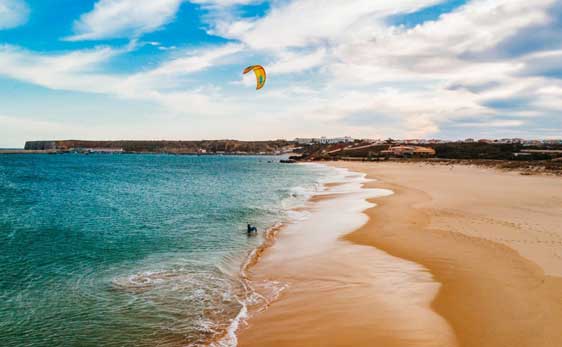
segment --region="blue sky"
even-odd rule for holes
[[[562,138],[562,41],[558,38],[562,25],[562,4],[555,0],[516,1],[512,0],[254,0],[0,0],[0,147],[21,147],[27,139],[216,139],[223,138],[258,139],[348,135],[363,138],[430,138],[501,137]],[[252,76],[242,76],[241,71],[253,63],[266,66],[269,81],[264,89],[256,93]]]

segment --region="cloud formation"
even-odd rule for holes
[[[146,33],[151,32],[162,27],[172,21],[180,6],[183,0],[99,0],[94,6],[92,11],[82,15],[78,20],[74,22],[74,34],[66,39],[70,41],[95,40],[118,38],[137,38]]]
[[[471,118],[484,125],[472,128],[500,128],[513,133],[532,133],[536,130],[524,127],[532,123],[528,118],[559,112],[561,103],[562,60],[558,59],[561,51],[553,38],[562,26],[560,22],[561,6],[553,0],[539,0],[532,2],[501,0],[474,0],[436,18],[411,27],[388,25],[387,19],[398,14],[408,14],[436,4],[441,1],[403,2],[369,1],[347,1],[296,0],[278,4],[264,17],[256,19],[243,19],[215,22],[211,32],[243,42],[253,50],[269,51],[274,60],[269,66],[270,70],[289,73],[319,67],[313,78],[322,84],[307,83],[321,93],[324,98],[308,99],[299,112],[304,117],[349,126],[347,119],[358,112],[372,115],[371,126],[348,128],[354,134],[364,134],[367,127],[374,133],[393,116],[393,128],[389,130],[397,136],[416,137],[435,136],[458,121]],[[511,120],[494,120],[494,117],[503,117],[507,111]],[[532,32],[538,33],[535,44],[531,44]]]
[[[212,32],[221,36],[239,40],[252,48],[263,49],[280,49],[290,47],[303,47],[314,44],[331,43],[346,39],[350,32],[361,31],[367,23],[374,23],[382,26],[382,21],[385,17],[396,14],[413,12],[424,7],[438,3],[444,0],[422,0],[418,1],[398,0],[393,2],[377,0],[349,0],[343,1],[321,0],[300,0],[296,1],[282,2],[280,6],[273,7],[267,16],[258,19],[226,21],[218,20]]]
[[[54,90],[73,91],[106,95],[122,99],[160,104],[169,112],[183,114],[196,112],[202,115],[223,115],[239,109],[236,103],[232,103],[225,97],[218,94],[215,88],[202,86],[186,88],[181,82],[184,76],[205,70],[214,64],[216,60],[240,51],[240,45],[231,45],[184,52],[182,56],[162,63],[154,68],[131,74],[112,74],[103,72],[103,66],[109,64],[113,58],[123,53],[126,50],[100,47],[63,54],[44,54],[25,50],[8,45],[0,46],[0,75],[20,81],[37,85]]]
[[[4,29],[8,29],[12,28],[17,27],[23,24],[27,21],[30,12],[29,8],[27,4],[24,0],[0,0],[0,30]]]
[[[114,60],[138,50],[142,46],[116,47],[107,41],[105,46],[55,53],[43,53],[12,46],[0,46],[0,75],[51,89],[95,93],[128,100],[153,103],[161,106],[162,113],[181,119],[221,120],[208,125],[208,134],[224,134],[244,126],[262,138],[321,135],[336,136],[345,134],[360,137],[420,137],[477,136],[482,133],[524,136],[550,136],[557,131],[562,132],[562,44],[556,38],[562,28],[562,6],[557,0],[471,0],[429,20],[400,25],[400,16],[415,18],[419,12],[447,2],[443,0],[398,1],[368,0],[295,0],[273,1],[268,9],[253,16],[244,15],[242,9],[262,2],[249,0],[191,0],[204,9],[208,32],[215,42],[189,42],[190,48],[177,48],[135,71],[117,72],[107,68]],[[165,30],[165,25],[175,18],[183,0],[144,1],[100,0],[91,11],[77,21],[74,40],[99,40],[119,37],[136,38],[153,30]],[[250,64],[263,64],[268,72],[268,86],[256,95],[252,75],[242,76],[241,69]]]
[[[503,0],[474,0],[434,20],[420,23],[414,27],[390,26],[383,20],[393,14],[412,12],[437,2],[409,2],[349,1],[350,9],[337,2],[302,0],[289,3],[273,9],[266,17],[250,21],[242,20],[216,24],[216,32],[242,41],[255,49],[274,50],[280,58],[273,66],[281,65],[292,46],[305,50],[322,49],[325,53],[318,76],[325,81],[324,94],[339,103],[310,112],[339,114],[333,118],[344,120],[355,112],[372,113],[374,120],[382,112],[399,120],[400,136],[434,136],[457,119],[502,116],[507,110],[512,117],[522,117],[512,121],[487,121],[487,127],[524,128],[528,117],[560,111],[560,79],[562,70],[558,50],[549,50],[552,44],[537,45],[534,49],[513,51],[514,44],[527,29],[540,28],[541,38],[546,41],[559,29],[555,0],[539,0],[531,2]],[[341,107],[349,97],[348,90],[356,90],[351,108]],[[316,7],[325,15],[309,17],[305,14]],[[303,24],[292,26],[287,30],[278,30],[286,22]],[[505,100],[501,107],[497,100]],[[300,55],[306,61],[307,55]]]
[[[195,4],[197,4],[209,6],[213,6],[226,7],[238,5],[244,5],[263,2],[265,0],[192,0],[191,2]]]

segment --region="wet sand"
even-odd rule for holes
[[[254,314],[239,335],[239,346],[514,346],[547,347],[562,346],[562,278],[562,228],[562,181],[557,177],[527,176],[479,168],[435,166],[393,163],[335,163],[357,172],[364,172],[379,181],[368,183],[366,187],[391,189],[395,194],[369,198],[377,207],[353,205],[366,195],[329,193],[329,198],[311,201],[313,213],[308,221],[281,233],[277,243],[249,273],[255,282],[279,281],[289,285],[279,298],[265,310]],[[366,211],[365,219],[347,223],[360,208]]]

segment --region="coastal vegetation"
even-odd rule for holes
[[[494,167],[502,169],[514,169],[526,172],[545,172],[562,174],[562,144],[536,144],[530,145],[519,143],[452,142],[444,142],[428,144],[421,146],[403,146],[392,140],[388,140],[383,143],[374,144],[358,141],[352,144],[313,144],[301,146],[291,159],[301,161],[349,160],[354,161],[380,161],[393,160],[422,161],[439,164],[465,164]]]
[[[474,160],[478,159],[501,160],[547,160],[562,157],[562,144],[538,145],[529,146],[517,143],[508,144],[480,143],[450,142],[444,142],[433,144],[425,144],[422,146],[406,146],[398,145],[393,142],[381,144],[371,144],[359,141],[350,145],[340,144],[314,144],[302,146],[296,152],[300,155],[296,158],[303,160],[334,160],[347,158],[370,159],[378,159],[388,157],[394,152],[398,152],[391,149],[401,148],[417,150],[424,149],[433,149],[435,154],[430,157],[442,159],[467,159]]]

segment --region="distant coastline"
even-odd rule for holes
[[[182,155],[282,155],[290,156],[282,162],[336,161],[366,161],[370,162],[387,161],[419,161],[435,164],[461,164],[491,167],[508,170],[520,171],[524,174],[548,173],[558,175],[562,174],[562,140],[488,139],[442,140],[432,139],[396,140],[356,139],[349,137],[340,137],[332,138],[323,137],[319,138],[298,138],[291,140],[242,141],[229,139],[215,140],[181,141],[159,140],[155,141],[133,140],[98,141],[66,140],[27,141],[23,150],[0,150],[0,154],[63,154],[67,153],[82,154],[159,154]]]
[[[295,148],[294,144],[286,140],[258,141],[218,140],[184,141],[101,141],[63,140],[50,140],[46,141],[29,141],[25,143],[24,149],[14,149],[0,150],[0,154],[59,154],[68,153],[91,154],[95,153],[116,154],[166,154],[189,155],[279,155],[291,153]]]

